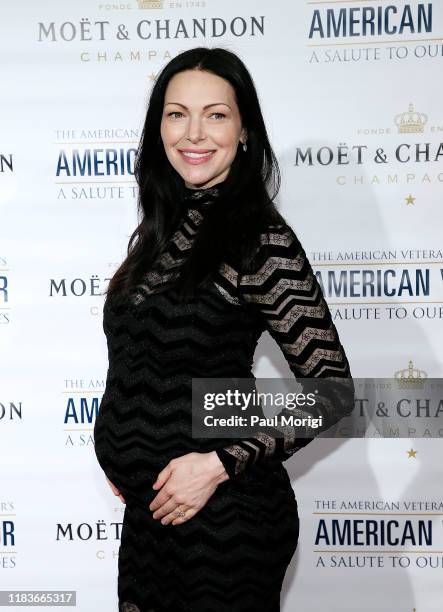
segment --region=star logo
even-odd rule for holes
[[[412,449],[412,447],[408,452],[407,450],[408,456],[408,458],[416,458],[417,451]]]

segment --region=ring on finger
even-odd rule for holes
[[[179,508],[181,507],[177,507],[176,517],[178,518],[181,517],[185,517],[186,513],[186,510],[184,511]]]

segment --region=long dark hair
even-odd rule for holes
[[[277,212],[273,201],[280,189],[280,174],[278,163],[268,138],[254,82],[245,65],[235,53],[222,48],[197,47],[179,54],[166,65],[157,77],[151,93],[145,120],[135,160],[134,174],[138,187],[138,207],[139,224],[130,238],[126,257],[111,279],[107,291],[107,297],[124,298],[137,283],[165,246],[175,229],[181,215],[185,190],[184,180],[173,167],[166,156],[160,132],[166,88],[171,78],[179,72],[196,69],[210,72],[227,80],[234,89],[242,123],[247,133],[247,152],[240,144],[227,176],[220,185],[218,197],[205,216],[188,258],[177,281],[177,286],[182,297],[193,295],[195,288],[208,277],[225,258],[246,265],[251,250],[266,217]]]

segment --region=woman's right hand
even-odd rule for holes
[[[117,487],[107,478],[106,478],[114,494],[120,498],[123,503],[126,503],[124,498]]]

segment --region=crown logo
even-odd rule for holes
[[[397,381],[399,389],[423,389],[425,380],[427,378],[427,374],[424,370],[420,370],[413,367],[413,362],[409,359],[408,368],[396,371],[394,374],[394,376]]]
[[[162,9],[163,7],[163,0],[137,0],[138,2],[138,8],[141,9]]]
[[[398,128],[398,133],[422,133],[424,130],[424,126],[428,119],[426,114],[417,112],[414,109],[414,105],[410,102],[408,111],[398,114],[394,118],[394,122]]]

